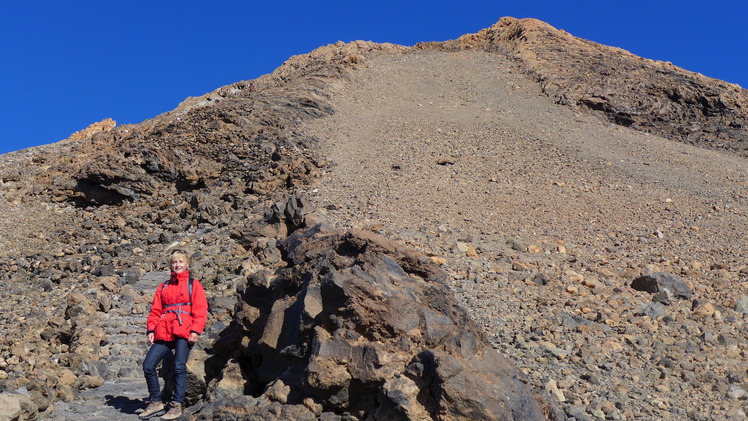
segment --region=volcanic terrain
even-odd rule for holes
[[[258,362],[272,357],[252,344],[265,343],[275,311],[253,302],[250,292],[269,291],[285,312],[311,294],[274,290],[278,278],[294,283],[293,265],[312,268],[325,245],[338,254],[322,259],[336,270],[349,263],[408,285],[406,292],[458,321],[446,324],[479,338],[516,366],[517,394],[534,402],[509,408],[515,419],[540,413],[551,419],[672,420],[746,419],[748,411],[748,268],[747,217],[748,90],[573,36],[532,19],[502,18],[494,27],[452,41],[404,46],[364,42],[338,43],[290,59],[274,73],[184,101],[177,109],[137,125],[101,126],[99,133],[0,156],[0,320],[4,333],[0,345],[0,404],[40,419],[111,419],[139,408],[146,391],[138,368],[146,348],[143,323],[169,249],[182,246],[194,253],[194,267],[212,299],[211,327],[193,354],[200,362],[203,383],[189,413],[198,419],[254,419],[237,408],[255,405],[282,419],[387,419],[394,413],[409,419],[471,419],[461,396],[408,398],[408,388],[381,373],[349,374],[385,397],[365,402],[337,402],[332,379],[306,378],[297,381]],[[397,366],[391,347],[418,348],[418,333],[406,347],[370,298],[364,314],[391,327],[362,329],[346,346],[367,338],[377,350],[377,367]],[[467,367],[483,349],[453,331],[435,348]],[[278,347],[281,360],[312,373],[322,357]],[[325,343],[320,329],[342,332],[345,315],[331,313],[307,344]],[[443,283],[438,306],[427,286],[410,286],[405,280]],[[420,352],[395,379],[412,378],[414,363],[426,364]],[[403,270],[377,263],[394,261],[365,254],[373,251],[390,256]],[[469,407],[488,419],[500,409]],[[350,248],[360,247],[358,260],[348,261]],[[383,287],[382,300],[401,295]],[[301,395],[312,384],[317,395]],[[258,401],[238,401],[243,393]],[[462,321],[457,304],[470,320]]]

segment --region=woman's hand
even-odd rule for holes
[[[196,333],[195,332],[191,332],[188,341],[188,343],[192,345],[196,343],[199,337],[200,336]]]
[[[154,334],[155,333],[151,332],[147,334],[147,338],[150,345],[151,343],[151,346],[154,342]]]

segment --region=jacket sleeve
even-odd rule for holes
[[[191,310],[192,322],[190,330],[198,334],[202,334],[208,317],[208,307],[207,298],[203,287],[199,281],[195,280],[193,284],[193,293]]]
[[[154,295],[151,305],[150,311],[147,320],[147,333],[154,332],[163,312],[163,307],[160,293],[162,289],[162,284],[159,284]]]

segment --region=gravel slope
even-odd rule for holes
[[[553,104],[520,70],[502,56],[479,52],[413,51],[405,54],[373,57],[335,95],[336,114],[304,125],[301,132],[317,138],[330,166],[327,176],[309,192],[314,202],[343,227],[366,227],[406,243],[443,261],[453,277],[453,290],[489,334],[498,350],[513,357],[533,385],[551,392],[568,416],[616,419],[744,419],[746,394],[745,315],[735,311],[735,303],[748,293],[746,262],[746,161],[740,157],[699,149],[613,125],[595,117]],[[660,270],[681,275],[694,292],[694,300],[675,300],[662,315],[644,316],[639,309],[653,297],[628,287],[635,277]],[[587,319],[591,328],[567,322],[572,317]]]

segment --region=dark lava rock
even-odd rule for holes
[[[666,272],[657,272],[642,276],[633,280],[631,286],[635,290],[648,292],[653,294],[667,289],[677,298],[689,299],[693,293],[683,279],[673,274]]]
[[[545,419],[543,409],[516,369],[489,345],[481,331],[457,304],[446,283],[446,274],[426,257],[368,231],[354,230],[343,233],[323,224],[307,225],[304,220],[316,220],[315,215],[308,214],[301,220],[296,197],[290,199],[294,206],[276,206],[276,217],[265,218],[290,228],[288,237],[278,242],[286,263],[273,272],[252,275],[242,293],[242,309],[214,347],[228,362],[221,377],[245,379],[243,390],[237,389],[232,398],[225,390],[218,391],[221,399],[201,409],[198,420],[240,411],[245,417],[262,419],[272,412],[277,419],[310,419],[315,411],[349,415],[354,419],[391,420],[424,419],[476,420],[522,420]],[[237,400],[253,402],[251,408],[235,406]],[[255,399],[240,395],[247,390]]]

